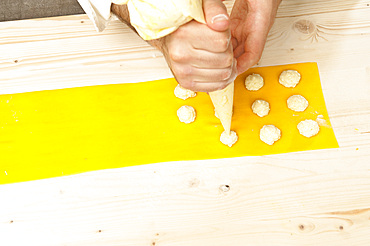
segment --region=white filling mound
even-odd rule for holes
[[[299,95],[291,95],[287,100],[287,104],[288,108],[294,111],[299,112],[303,112],[307,108],[309,104],[308,102],[303,96]]]
[[[258,74],[250,74],[245,80],[245,85],[246,89],[250,90],[251,91],[256,91],[260,89],[264,86],[264,80],[262,76]]]
[[[267,144],[270,145],[275,144],[273,143],[279,140],[281,136],[281,132],[280,129],[273,125],[265,125],[261,128],[260,133],[260,139]]]
[[[320,130],[320,128],[317,122],[313,120],[306,120],[299,122],[297,126],[298,129],[300,134],[308,138],[314,136],[318,134]]]
[[[180,107],[177,111],[177,115],[180,121],[187,124],[190,123],[191,123],[195,120],[196,116],[196,113],[194,108],[190,106],[185,105],[185,106]]]
[[[253,113],[254,113],[260,117],[262,117],[267,116],[270,110],[270,107],[268,102],[264,100],[257,100],[252,104],[252,108],[251,106]]]
[[[238,137],[235,131],[230,131],[230,134],[229,134],[225,131],[223,131],[220,137],[220,141],[224,144],[230,147],[237,142],[238,138]]]
[[[294,88],[299,82],[301,78],[301,76],[299,72],[295,70],[286,70],[282,72],[279,77],[279,83],[286,87],[290,88]]]
[[[178,98],[185,100],[191,97],[195,97],[196,96],[196,92],[194,92],[188,89],[186,89],[182,87],[178,84],[175,89],[174,92],[175,96]]]

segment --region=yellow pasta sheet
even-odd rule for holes
[[[222,144],[218,139],[223,129],[219,121],[214,115],[214,110],[209,96],[205,93],[200,93],[195,97],[185,101],[175,97],[173,91],[177,84],[174,79],[128,84],[96,86],[5,95],[0,95],[0,184],[33,180],[75,174],[88,171],[170,161],[227,158],[244,156],[276,154],[280,153],[339,147],[328,117],[316,63],[305,63],[280,66],[254,68],[239,76],[235,82],[234,111],[232,129],[239,135],[239,141],[231,148]],[[259,139],[259,130],[265,124],[273,124],[282,130],[282,138],[270,147]],[[317,120],[318,115],[321,128],[319,134],[311,138],[307,138],[299,134],[296,126],[301,120],[308,119]],[[296,88],[287,89],[278,83],[278,78],[281,72],[287,69],[295,69],[301,73],[302,79]],[[309,106],[303,113],[296,113],[287,108],[286,99],[293,94],[301,94],[310,102]],[[244,85],[244,79],[251,73],[259,73],[264,77],[265,83],[264,87],[256,92],[247,91]],[[175,112],[183,105],[189,105],[194,107],[197,113],[195,122],[188,124],[180,123]],[[251,112],[251,105],[255,99],[264,99],[270,103],[271,109],[268,116],[261,118]]]

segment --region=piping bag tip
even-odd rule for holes
[[[232,118],[233,107],[234,87],[234,82],[232,82],[232,83],[222,90],[211,92],[209,94],[218,116],[225,131],[230,135],[231,124]]]

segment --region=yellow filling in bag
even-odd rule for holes
[[[209,96],[205,93],[200,93],[194,98],[182,100],[175,97],[173,91],[177,84],[174,78],[141,83],[95,86],[5,95],[0,95],[0,184],[26,181],[75,174],[88,171],[170,161],[211,159],[258,155],[263,155],[338,147],[336,139],[328,117],[316,63],[303,63],[280,66],[253,68],[238,77],[235,82],[234,111],[232,129],[239,135],[239,141],[231,148],[222,144],[219,140],[223,128],[214,114],[214,110]],[[266,144],[259,139],[259,129],[266,124],[273,124],[282,131],[281,139],[271,146]],[[319,116],[320,133],[310,139],[299,134],[297,125],[301,120],[310,119],[317,120]],[[286,88],[278,83],[279,74],[286,69],[293,69],[300,72],[302,76],[300,83],[294,88]],[[296,113],[287,108],[286,101],[292,94],[302,94],[309,102],[309,106],[304,112]],[[188,124],[180,123],[175,112],[183,105],[193,106],[198,114],[195,122]],[[251,73],[258,73],[264,78],[265,84],[259,91],[253,92],[247,90],[244,85],[245,78]],[[257,98],[269,101],[271,109],[269,115],[261,118],[252,112],[251,105]]]

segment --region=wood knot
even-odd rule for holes
[[[304,218],[299,218],[295,219],[289,220],[288,224],[288,228],[293,232],[293,234],[299,233],[297,234],[308,234],[312,233],[315,229],[315,227],[314,223],[311,222],[310,219]]]
[[[227,185],[222,185],[219,187],[220,191],[225,192],[231,191],[230,190],[230,186],[226,184]]]
[[[155,237],[153,240],[152,239],[151,246],[155,246],[157,244],[158,238],[160,234],[158,233],[157,234],[156,232]]]
[[[308,233],[312,232],[315,228],[315,225],[309,222],[305,222],[307,223],[300,223],[298,226],[299,231],[303,233]]]
[[[190,180],[189,183],[189,187],[191,188],[195,188],[199,186],[200,184],[200,180],[196,178],[194,178]]]
[[[299,20],[294,23],[294,29],[301,33],[309,35],[310,34],[314,33],[316,31],[316,27],[311,21],[307,20]]]

